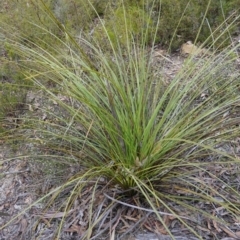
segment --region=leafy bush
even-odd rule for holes
[[[201,43],[202,43],[209,39],[208,44],[213,44],[217,46],[222,45],[223,41],[230,37],[228,34],[233,34],[236,30],[236,24],[233,28],[228,26],[234,17],[239,16],[239,0],[227,1],[214,1],[204,0],[200,2],[196,0],[187,1],[189,0],[180,1],[176,0],[152,1],[157,11],[161,11],[160,16],[160,21],[158,27],[158,41],[167,46],[171,43],[170,47],[174,49],[178,48],[180,44],[189,40],[196,40]],[[229,31],[227,31],[219,40],[218,38],[227,26]],[[230,20],[226,21],[230,15],[234,14]]]
[[[134,25],[128,27],[128,29],[134,28],[132,32],[135,37],[139,37],[141,30],[139,27],[141,21],[145,22],[144,26],[148,25],[148,30],[147,37],[150,45],[154,37],[153,32],[157,27],[157,37],[154,44],[159,43],[167,47],[172,50],[176,50],[183,43],[190,40],[196,40],[197,42],[204,43],[212,47],[222,48],[230,43],[231,37],[233,34],[237,32],[237,25],[229,26],[230,23],[239,16],[239,0],[225,1],[213,1],[205,0],[200,3],[196,0],[186,0],[182,1],[174,0],[153,0],[151,1],[140,1],[137,3],[134,1],[122,1],[126,8],[127,17],[123,15],[121,3],[112,7],[112,11],[108,10],[104,16],[109,33],[110,36],[115,34],[110,33],[114,30],[124,38],[122,29],[125,19],[134,19],[134,21],[127,21]],[[100,35],[97,40],[101,40],[101,35],[102,29],[99,29]],[[139,23],[139,16],[142,16],[142,18]],[[117,28],[111,26],[117,24]],[[227,26],[228,31],[224,32]]]

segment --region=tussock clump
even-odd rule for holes
[[[41,90],[62,111],[55,111],[52,106],[40,109],[45,113],[45,118],[33,117],[27,120],[29,130],[26,135],[39,151],[43,149],[43,154],[39,156],[29,153],[29,158],[35,160],[60,162],[55,167],[76,166],[77,172],[73,171],[66,172],[68,179],[65,183],[55,187],[37,201],[45,203],[45,209],[40,214],[42,219],[50,217],[49,222],[57,224],[58,228],[54,227],[56,238],[60,238],[66,231],[75,232],[81,239],[99,238],[99,234],[107,233],[110,239],[118,231],[132,231],[131,225],[135,219],[134,226],[141,226],[153,231],[158,227],[175,239],[170,222],[174,219],[179,228],[185,228],[199,239],[203,239],[202,232],[198,229],[204,229],[210,226],[232,226],[232,222],[238,218],[240,210],[238,200],[240,195],[235,181],[233,185],[227,178],[228,174],[237,177],[239,166],[239,158],[236,151],[229,151],[227,147],[239,136],[239,115],[236,111],[240,103],[238,88],[239,84],[239,74],[234,75],[222,70],[225,65],[216,64],[220,56],[215,52],[200,64],[193,61],[193,56],[188,59],[183,67],[169,84],[163,84],[163,75],[153,75],[151,61],[161,20],[152,31],[151,21],[146,23],[145,18],[137,23],[144,24],[137,36],[135,32],[138,27],[134,19],[128,18],[128,5],[122,4],[120,14],[124,19],[121,26],[125,30],[124,37],[118,32],[119,25],[112,25],[112,30],[99,16],[99,20],[106,45],[102,46],[100,40],[81,37],[77,41],[64,27],[60,27],[64,40],[58,35],[50,34],[62,54],[61,59],[42,45],[35,44],[32,48],[18,41],[9,41],[15,53],[21,56],[22,61],[18,63],[27,78],[36,88]],[[229,46],[221,57],[225,64],[234,64],[236,48]],[[44,9],[57,25],[61,26],[50,10]],[[152,33],[152,46],[150,50],[148,44],[148,32]],[[221,231],[210,231],[210,236],[221,235]],[[224,209],[224,213],[220,218],[215,209]],[[47,81],[55,82],[54,88],[48,88]],[[148,17],[155,13],[155,8],[151,6]],[[148,224],[146,220],[154,219],[155,225]],[[6,223],[2,228],[16,220],[18,216]],[[35,202],[23,211],[29,210],[37,203]],[[53,214],[45,213],[50,209],[56,210]],[[71,214],[76,211],[74,220]]]

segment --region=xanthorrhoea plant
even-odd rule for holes
[[[194,62],[194,56],[188,59],[182,69],[167,86],[163,82],[164,75],[157,77],[152,73],[151,60],[154,48],[148,49],[145,43],[147,30],[144,28],[140,39],[136,39],[128,29],[127,23],[123,26],[126,30],[126,46],[123,48],[117,32],[113,30],[116,36],[113,44],[103,21],[100,20],[104,30],[103,34],[108,41],[109,49],[105,52],[98,43],[87,37],[82,37],[78,42],[60,25],[66,37],[64,41],[52,35],[62,46],[63,51],[52,48],[51,52],[31,43],[31,48],[15,41],[12,47],[23,56],[22,63],[28,71],[27,79],[31,79],[36,86],[45,92],[48,97],[56,102],[63,111],[55,112],[44,110],[53,120],[49,122],[40,121],[36,124],[30,124],[41,139],[42,145],[58,153],[53,158],[60,156],[64,164],[76,162],[81,166],[81,170],[72,176],[66,183],[52,191],[48,207],[52,204],[63,190],[72,188],[67,200],[58,208],[64,209],[65,215],[61,222],[58,235],[75,200],[90,184],[93,190],[89,207],[88,228],[83,237],[90,238],[95,227],[101,226],[108,219],[110,210],[117,206],[112,203],[107,207],[101,207],[97,215],[94,203],[98,191],[105,182],[105,198],[112,200],[111,191],[118,188],[116,201],[127,199],[137,195],[151,208],[168,233],[174,238],[163,218],[163,213],[158,210],[163,209],[200,238],[199,232],[191,226],[191,220],[197,222],[195,215],[199,214],[221,224],[226,223],[225,219],[220,219],[199,206],[209,202],[224,209],[233,217],[239,216],[239,202],[231,200],[240,198],[237,186],[223,179],[222,173],[231,166],[239,167],[239,158],[232,152],[225,150],[230,142],[239,135],[239,74],[230,72],[226,68],[233,67],[236,48],[228,48],[224,54],[213,53],[202,61]],[[184,209],[194,215],[191,219],[179,213]],[[56,83],[54,89],[49,89],[46,80]],[[64,101],[59,98],[59,93],[71,100]],[[52,161],[48,154],[45,161]],[[221,167],[222,172],[218,172],[215,168]],[[232,171],[233,176],[237,176],[237,171]],[[24,56],[27,62],[32,61],[28,64],[24,63]],[[57,22],[53,15],[49,12],[52,18]]]

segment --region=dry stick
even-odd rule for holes
[[[176,217],[176,214],[166,213],[167,212],[156,211],[149,209],[144,208],[136,206],[120,201],[109,196],[105,193],[103,194],[109,199],[116,202],[126,206],[141,210],[149,212],[154,213],[158,212],[160,214],[170,216]],[[177,217],[184,219],[190,220],[194,222],[195,222],[194,220],[187,217],[181,216],[178,215]]]
[[[121,235],[121,238],[126,235],[130,233],[134,233],[132,232],[137,230],[136,229],[140,224],[145,222],[148,217],[151,213],[152,212],[149,212],[145,215],[147,216],[144,216],[141,218],[130,227]],[[121,219],[124,223],[126,221],[121,218]]]
[[[0,173],[0,175],[6,176],[4,175],[17,174],[31,171],[29,169],[25,169],[27,170],[17,171],[10,172]]]
[[[111,220],[111,221],[105,224],[102,224],[99,226],[97,234],[95,235],[91,238],[90,239],[90,240],[92,239],[96,239],[96,237],[100,236],[100,235],[108,230],[111,226],[112,222],[119,221],[118,219],[120,214],[122,213],[120,212],[112,219]],[[112,208],[111,208],[106,212],[109,213],[112,209]],[[109,215],[107,214],[105,218],[104,217],[104,221],[107,217]],[[99,229],[104,228],[101,230]]]

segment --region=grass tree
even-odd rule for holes
[[[93,38],[83,35],[77,40],[67,32],[51,13],[47,12],[65,35],[64,41],[53,35],[58,47],[48,46],[48,51],[32,42],[28,44],[9,40],[8,44],[21,56],[19,63],[24,69],[25,78],[33,82],[34,87],[44,92],[45,96],[58,106],[58,110],[54,111],[44,108],[42,110],[50,120],[32,118],[26,118],[22,133],[27,135],[30,129],[34,130],[35,138],[29,137],[34,143],[36,148],[48,150],[41,158],[44,163],[57,162],[62,171],[69,165],[78,166],[78,171],[71,175],[66,182],[56,187],[38,201],[45,201],[46,209],[57,207],[61,215],[56,233],[59,240],[63,230],[70,229],[75,224],[71,213],[77,209],[83,213],[74,220],[84,220],[84,224],[79,223],[77,232],[85,239],[93,238],[98,239],[99,235],[108,232],[114,240],[115,230],[125,229],[125,233],[132,231],[130,221],[135,218],[135,227],[140,226],[150,227],[147,222],[149,218],[154,219],[155,224],[152,230],[163,231],[175,239],[168,222],[174,219],[200,239],[202,238],[200,230],[209,226],[226,226],[237,220],[240,212],[240,196],[236,179],[239,174],[239,157],[231,147],[239,135],[240,100],[239,93],[239,73],[233,68],[237,57],[236,47],[229,46],[223,53],[212,52],[196,61],[196,56],[189,56],[182,68],[167,85],[164,79],[164,74],[154,74],[153,67],[154,39],[151,46],[146,45],[148,29],[146,22],[141,34],[136,38],[132,33],[128,21],[122,26],[125,31],[123,48],[122,36],[113,28],[110,34],[100,17],[99,20],[103,30],[102,35],[109,47],[105,49]],[[59,216],[57,212],[50,217],[53,222]],[[122,10],[128,20],[127,13],[123,5]],[[219,214],[218,210],[225,211],[225,215]],[[50,81],[54,87],[49,87]],[[136,218],[135,211],[140,217]],[[34,156],[38,160],[41,156]],[[112,38],[114,32],[114,44]]]

